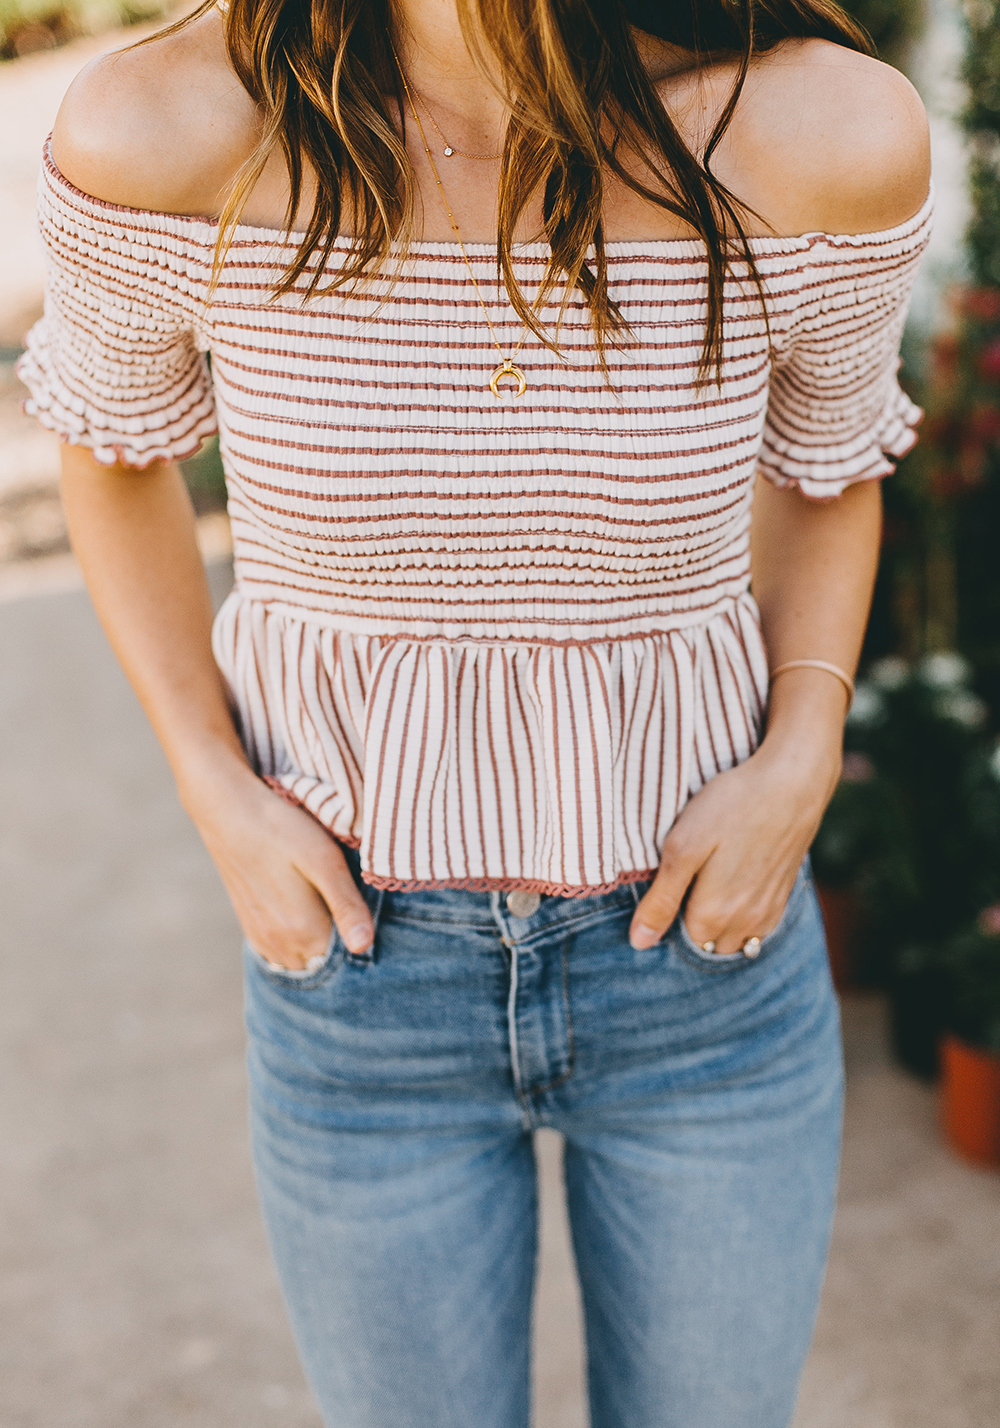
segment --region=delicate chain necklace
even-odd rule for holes
[[[447,140],[423,96],[413,92],[419,98],[424,111],[443,143],[443,152],[445,157],[450,157],[455,154],[472,160],[493,161],[499,160],[503,157],[502,153],[485,155],[468,153],[459,149],[455,146],[450,144]]]
[[[511,394],[514,399],[520,398],[527,390],[527,380],[521,368],[514,363],[527,335],[528,327],[526,323],[519,342],[507,358],[498,339],[477,279],[463,242],[423,128],[406,76],[398,56],[393,48],[394,54],[406,95],[447,214],[467,268],[494,344],[501,359],[500,363],[490,376],[488,384],[495,397],[502,401],[508,393],[500,390],[500,383],[508,379],[517,385]]]

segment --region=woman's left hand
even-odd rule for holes
[[[713,943],[716,953],[735,953],[751,937],[762,938],[776,927],[839,775],[840,749],[827,746],[806,757],[800,744],[792,753],[786,741],[776,746],[767,741],[742,764],[713,778],[686,804],[665,841],[657,876],[636,909],[629,933],[632,945],[642,950],[659,941],[673,923],[690,889],[684,915],[687,931],[698,945]]]

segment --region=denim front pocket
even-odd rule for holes
[[[749,959],[742,951],[726,954],[708,952],[693,939],[686,926],[683,915],[679,914],[675,927],[674,941],[678,952],[686,961],[710,973],[723,973],[752,968],[766,959],[793,928],[804,906],[806,890],[810,880],[808,864],[804,863],[799,872],[778,923],[772,931],[762,938],[757,956]]]
[[[327,946],[321,960],[314,966],[296,970],[271,963],[246,940],[244,944],[250,966],[274,982],[304,990],[316,988],[330,980],[343,962],[347,951],[346,946],[333,925]]]

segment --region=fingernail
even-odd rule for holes
[[[348,930],[344,935],[344,941],[352,955],[359,955],[369,950],[373,942],[373,934],[370,925],[364,924],[358,924]]]
[[[659,934],[655,931],[641,922],[631,924],[629,938],[631,946],[637,950],[645,950],[651,947],[659,941]]]

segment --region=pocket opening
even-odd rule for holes
[[[785,934],[796,918],[809,878],[808,859],[800,869],[776,926],[761,939],[757,956],[747,957],[741,950],[731,953],[706,952],[692,937],[687,927],[682,909],[675,924],[678,949],[687,960],[706,970],[721,972],[755,967],[765,960],[776,944]]]
[[[270,962],[245,939],[244,945],[254,964],[261,972],[275,982],[290,986],[311,988],[326,980],[343,960],[346,954],[346,946],[342,943],[334,923],[324,954],[313,966],[297,969],[290,969]]]

